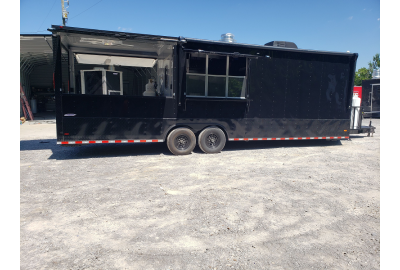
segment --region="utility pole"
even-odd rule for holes
[[[69,7],[69,0],[66,1],[62,0],[61,0],[62,12],[62,17],[63,25],[64,27],[67,19],[68,19],[68,16],[69,12],[65,9],[67,8]],[[68,6],[65,8],[64,7],[64,2],[67,2]]]

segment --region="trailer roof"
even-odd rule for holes
[[[101,30],[81,28],[62,26],[51,25],[53,26],[47,30],[53,33],[55,32],[70,33],[89,35],[101,36],[122,39],[141,39],[146,40],[165,41],[178,42],[180,38],[174,37],[155,35],[142,34],[125,32],[121,32]]]
[[[80,28],[64,26],[60,26],[52,25],[52,27],[47,30],[53,33],[59,32],[64,33],[70,33],[90,35],[101,36],[122,39],[136,39],[159,41],[166,41],[186,43],[186,42],[197,43],[202,43],[218,45],[239,47],[259,49],[266,50],[264,49],[272,50],[287,51],[309,53],[327,54],[334,55],[353,56],[358,57],[358,53],[342,52],[326,51],[306,49],[301,49],[281,47],[260,45],[240,43],[232,43],[220,41],[207,40],[201,39],[181,37],[177,37],[154,35],[143,34],[124,32],[109,31],[101,30]]]
[[[350,56],[354,56],[358,57],[358,53],[342,52],[326,51],[316,50],[306,49],[290,48],[273,46],[259,45],[240,43],[232,43],[220,41],[205,40],[201,39],[189,38],[184,38],[185,41],[192,42],[196,42],[210,44],[229,46],[243,47],[250,48],[265,50],[267,49],[269,50],[290,51],[294,52],[313,53],[324,54],[337,55]]]

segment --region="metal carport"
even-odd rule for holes
[[[50,99],[54,96],[53,81],[53,62],[52,39],[51,34],[20,34],[20,82],[24,90],[31,108],[32,106],[32,97],[38,98],[38,94],[43,98],[44,97]],[[47,113],[54,114],[52,111],[53,104],[49,103],[42,113]],[[20,112],[20,116],[23,116],[22,106]],[[33,93],[37,90],[39,93]],[[66,69],[65,74],[68,74]],[[68,59],[62,59],[66,61]],[[36,89],[33,91],[32,88]]]

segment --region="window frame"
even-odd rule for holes
[[[102,69],[94,69],[90,70],[80,70],[81,78],[81,93],[84,95],[86,95],[85,83],[84,77],[84,73],[86,72],[101,71],[102,73],[102,95],[110,95],[110,91],[115,92],[119,92],[121,96],[122,94],[123,96],[123,73],[122,71],[118,71]],[[107,90],[106,79],[106,72],[112,72],[119,73],[120,79],[120,89],[119,91],[115,90]]]
[[[193,73],[186,72],[185,76],[186,75],[205,76],[205,94],[204,96],[192,95],[188,95],[187,92],[188,91],[187,86],[187,79],[186,81],[185,88],[186,86],[185,96],[191,98],[191,97],[196,98],[211,98],[232,99],[246,99],[247,81],[247,69],[248,63],[247,57],[245,57],[246,61],[246,72],[245,76],[230,76],[229,74],[229,58],[233,56],[228,55],[222,55],[226,57],[226,71],[225,75],[212,75],[208,74],[209,66],[209,53],[206,53],[206,67],[205,74]],[[225,96],[209,96],[208,93],[208,85],[209,77],[216,77],[225,78]],[[234,78],[239,78],[243,79],[243,84],[245,88],[245,92],[243,96],[235,97],[230,97],[228,96],[229,90],[229,77]],[[239,57],[244,57],[242,56],[237,56]]]

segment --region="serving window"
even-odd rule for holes
[[[77,83],[80,94],[93,95],[112,95],[145,96],[159,96],[172,97],[173,93],[172,51],[168,55],[157,58],[127,57],[108,55],[100,55],[76,53],[75,56],[77,62],[74,67],[75,71],[80,73]]]
[[[81,70],[81,80],[82,84],[81,88],[82,90],[82,94],[101,95],[123,95],[123,87],[122,83],[123,79],[122,76],[122,72],[118,71],[98,70]]]
[[[186,96],[191,97],[206,97],[229,98],[245,98],[246,78],[246,57],[235,56],[215,55],[195,52],[187,54],[186,69]]]

